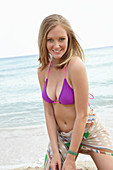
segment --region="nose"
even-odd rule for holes
[[[58,41],[55,41],[54,44],[54,48],[57,49],[61,46],[60,45]]]

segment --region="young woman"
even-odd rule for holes
[[[38,69],[38,76],[42,92],[43,101],[44,105],[44,109],[47,127],[48,132],[50,140],[50,144],[48,146],[47,154],[45,158],[44,169],[48,170],[51,168],[54,170],[58,169],[61,170],[76,170],[76,166],[75,161],[79,153],[89,154],[91,156],[99,170],[113,170],[113,146],[109,135],[102,125],[94,110],[90,108],[88,101],[89,97],[88,82],[87,75],[84,63],[83,64],[84,56],[83,51],[77,40],[73,31],[69,23],[65,18],[60,15],[53,14],[49,16],[44,19],[40,27],[38,40],[39,46],[39,58],[40,66]]]

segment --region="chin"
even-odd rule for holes
[[[57,59],[61,59],[62,56],[58,57],[54,56],[52,57],[57,60]]]
[[[57,55],[59,56],[53,55],[54,60],[55,59],[61,59],[64,54],[60,55]]]

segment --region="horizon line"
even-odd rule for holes
[[[9,58],[23,57],[26,56],[30,57],[33,56],[38,56],[40,54],[24,54],[26,55],[22,55],[12,56],[8,56],[0,57],[0,59]],[[113,45],[109,45],[111,46],[102,46],[98,47],[86,48],[84,49],[83,47],[83,51],[92,50],[98,49],[107,48],[113,47]]]

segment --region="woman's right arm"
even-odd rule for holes
[[[52,161],[54,165],[52,165],[53,170],[54,170],[54,169],[57,165],[59,166],[59,170],[61,169],[61,161],[58,148],[57,133],[57,128],[54,112],[53,107],[51,103],[48,103],[43,100],[44,107],[44,111],[46,120],[46,122],[48,133],[50,140],[52,148],[53,154],[53,156]],[[38,77],[41,89],[42,92],[45,81],[45,76],[44,71],[40,71],[40,69],[38,69]]]

